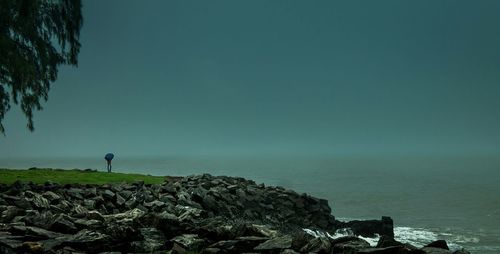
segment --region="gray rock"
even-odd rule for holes
[[[109,199],[111,199],[115,197],[115,193],[110,190],[106,189],[102,194],[103,197]]]
[[[94,210],[96,207],[96,201],[92,199],[85,199],[83,205],[84,203],[84,207],[90,210]]]
[[[74,223],[72,218],[64,214],[59,214],[54,220],[51,226],[50,225],[50,230],[57,232],[68,234],[72,234],[77,232],[78,230]]]
[[[403,246],[403,244],[402,243],[395,240],[393,239],[395,238],[388,236],[384,235],[380,237],[376,246],[378,248],[383,248],[397,246]]]
[[[330,253],[332,248],[331,244],[329,239],[325,237],[319,237],[311,239],[305,246],[303,246],[300,250],[300,252],[305,253],[313,252],[314,253]]]
[[[222,253],[222,250],[221,249],[209,247],[210,248],[206,248],[204,249],[199,253],[204,254],[213,254]]]
[[[104,226],[102,222],[103,221],[98,220],[76,219],[74,222],[75,226],[79,229],[89,229],[94,230],[100,228]]]
[[[76,204],[72,210],[72,216],[73,216],[77,218],[82,218],[86,216],[88,212],[88,209],[83,206],[79,205],[81,204]]]
[[[205,240],[199,238],[197,234],[185,234],[172,238],[171,241],[173,244],[172,250],[177,253],[182,253],[193,252],[198,251],[202,249],[206,243]]]
[[[109,215],[105,215],[102,217],[104,217],[106,221],[115,221],[119,223],[125,223],[134,221],[139,219],[146,214],[145,212],[137,208],[134,208],[134,209],[121,213]]]
[[[1,223],[2,222],[11,222],[16,216],[23,215],[25,214],[25,210],[14,206],[6,206],[0,216]]]
[[[130,198],[133,193],[132,191],[126,190],[121,190],[123,191],[119,192],[120,196],[121,196],[126,200]]]
[[[11,229],[11,233],[18,235],[23,235],[38,239],[48,239],[62,237],[66,235],[46,230],[41,228],[30,226],[13,226]]]
[[[451,254],[453,253],[449,250],[443,249],[444,248],[430,247],[425,247],[420,250],[422,250],[427,254]]]
[[[299,252],[294,251],[296,250],[290,249],[286,249],[282,251],[281,250],[280,254],[299,254]]]
[[[121,197],[123,196],[117,193],[116,196],[116,204],[120,206],[123,206],[121,205],[125,204],[126,201],[124,197]]]
[[[163,233],[157,229],[153,228],[140,228],[139,230],[142,241],[135,241],[131,243],[132,251],[137,252],[143,252],[150,253],[155,251],[159,251],[164,249],[166,240]]]
[[[435,241],[430,243],[423,247],[430,247],[439,248],[447,250],[449,250],[449,248],[446,241],[444,240],[437,240]]]
[[[43,210],[39,212],[35,210],[28,210],[27,212],[26,210],[26,214],[24,217],[24,222],[29,226],[34,226],[46,229],[49,229],[50,225],[53,223],[54,217],[53,213],[49,210]]]
[[[356,237],[352,237],[348,236],[349,237],[343,237],[332,240],[331,241],[331,242],[333,246],[333,252],[336,253],[355,253],[356,251],[370,247],[370,244],[366,241],[362,239]]]
[[[83,195],[85,192],[84,190],[77,188],[71,188],[67,190],[66,191],[67,195],[71,197],[76,199],[81,200],[83,199]]]
[[[110,240],[109,236],[98,232],[85,229],[83,229],[73,236],[66,238],[63,242],[63,244],[67,245],[74,248],[79,249],[85,250],[92,253],[97,253],[107,248],[106,244]]]
[[[292,237],[288,235],[284,235],[286,236],[277,237],[269,240],[261,244],[260,244],[253,249],[257,250],[262,251],[268,250],[285,249],[291,248],[292,244]]]
[[[43,193],[42,196],[48,200],[51,204],[56,204],[60,199],[61,201],[61,196],[51,191],[47,191]]]
[[[94,210],[92,211],[88,211],[86,214],[86,218],[90,220],[97,220],[102,222],[105,221],[105,217],[99,212]]]

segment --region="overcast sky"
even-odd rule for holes
[[[43,111],[35,113],[35,132],[31,133],[25,128],[26,120],[17,107],[9,111],[5,119],[6,137],[0,137],[0,157],[87,156],[101,155],[109,151],[125,156],[212,155],[325,155],[500,154],[500,1],[421,0],[417,1],[254,1],[94,1],[83,1],[84,25],[81,32],[82,47],[77,68],[61,67],[58,80],[53,84]]]

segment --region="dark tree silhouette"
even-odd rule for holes
[[[63,64],[77,65],[77,57],[80,49],[79,36],[83,21],[81,13],[81,0],[0,0],[0,133],[6,133],[2,121],[6,113],[11,108],[11,100],[14,104],[19,105],[28,119],[27,128],[33,132],[33,110],[42,110],[41,99],[47,101],[51,82],[56,80],[59,66]]]

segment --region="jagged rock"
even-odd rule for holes
[[[353,231],[355,235],[358,235],[366,237],[374,237],[376,234],[381,235],[386,235],[394,238],[393,225],[393,220],[389,217],[383,216],[381,220],[371,220],[359,221],[357,220],[346,222],[335,221],[335,228],[349,228]]]
[[[94,210],[95,211],[89,211],[87,212],[85,217],[90,220],[92,220],[105,221],[105,217],[99,212]]]
[[[78,230],[74,223],[73,224],[73,219],[68,216],[64,214],[59,214],[54,220],[51,226],[50,225],[50,230],[57,232],[68,234],[72,234],[77,232]]]
[[[316,253],[330,253],[331,251],[332,246],[329,239],[325,237],[317,237],[312,239],[303,247],[299,250],[303,253],[307,253],[311,252]]]
[[[85,229],[79,231],[76,235],[66,238],[63,243],[67,245],[76,249],[85,250],[92,253],[97,253],[101,251],[106,249],[107,245],[105,244],[110,240],[109,236],[98,232]]]
[[[277,237],[269,240],[255,247],[254,250],[264,251],[269,250],[283,249],[287,249],[291,247],[292,245],[292,237],[288,235],[284,235],[286,236]]]
[[[50,210],[41,210],[43,211],[39,212],[36,210],[28,210],[27,212],[26,210],[26,214],[24,217],[24,221],[26,225],[39,227],[45,229],[49,229],[50,226],[53,222],[54,215],[53,214]]]
[[[156,251],[165,250],[165,245],[166,239],[163,233],[157,229],[153,228],[140,228],[139,230],[142,241],[135,241],[131,243],[131,250],[135,252],[143,252],[150,253]]]
[[[204,254],[213,254],[222,253],[222,250],[221,249],[209,247],[210,248],[206,248],[204,249],[199,253]]]
[[[91,199],[85,199],[83,202],[84,207],[89,210],[94,210],[96,207],[96,201]]]
[[[420,250],[413,250],[406,248],[403,246],[392,246],[390,247],[380,248],[374,247],[376,248],[368,248],[357,250],[356,254],[411,254],[422,254],[426,253]]]
[[[126,201],[124,197],[121,197],[123,196],[117,193],[116,196],[116,201],[117,205],[122,206],[124,204],[125,204]]]
[[[197,219],[198,218],[202,217],[202,216],[204,212],[203,210],[198,208],[186,206],[177,205],[176,208],[176,210],[181,214],[178,216],[180,221],[191,221],[191,222]]]
[[[366,241],[357,237],[347,236],[348,237],[343,237],[332,240],[331,242],[333,246],[333,252],[336,253],[354,253],[358,250],[364,249],[370,247],[370,244]]]
[[[73,216],[77,218],[81,218],[86,217],[88,213],[88,209],[83,206],[79,205],[81,204],[76,204],[72,210],[72,216]]]
[[[29,242],[24,242],[21,247],[21,249],[26,251],[29,253],[42,253],[43,251],[42,244],[38,242],[33,242],[27,241]]]
[[[198,251],[202,249],[206,243],[205,240],[199,238],[198,235],[194,234],[185,234],[172,238],[171,241],[173,245],[172,249],[173,253],[185,253],[189,252]]]
[[[12,234],[30,236],[28,237],[39,239],[53,239],[64,236],[64,234],[62,234],[46,230],[41,228],[30,226],[13,226],[10,230]]]
[[[403,243],[397,241],[392,237],[385,235],[384,235],[379,238],[379,239],[376,246],[378,248],[383,248],[397,246],[403,246]]]
[[[84,190],[77,188],[71,188],[67,190],[66,189],[66,193],[70,196],[76,199],[81,200],[83,199],[83,195],[85,192]]]
[[[104,218],[108,221],[110,220],[119,222],[120,223],[124,223],[131,222],[140,218],[146,214],[145,212],[137,208],[121,213],[114,214],[108,215],[104,215]]]
[[[431,247],[425,247],[420,250],[422,250],[427,254],[451,254],[453,253],[449,250],[441,248]]]
[[[10,222],[17,216],[23,215],[25,214],[25,210],[14,206],[6,206],[0,216],[1,223],[2,222]]]
[[[439,240],[432,242],[428,244],[425,246],[423,247],[431,247],[445,249],[445,250],[449,250],[449,248],[446,241],[444,240]]]
[[[102,221],[98,220],[76,219],[74,222],[75,226],[79,229],[81,230],[84,229],[90,229],[94,230],[100,228],[104,226]]]
[[[452,253],[455,254],[472,254],[470,252],[462,248],[463,249],[457,250],[454,252]]]
[[[296,250],[290,249],[286,249],[282,251],[281,250],[280,254],[299,254],[299,252],[294,251]]]
[[[115,193],[113,191],[106,189],[102,194],[103,197],[109,199],[111,199],[115,197]]]
[[[61,201],[61,196],[51,191],[47,191],[43,193],[42,196],[47,199],[50,203],[51,204],[56,204],[60,199]]]

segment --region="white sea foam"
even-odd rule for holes
[[[346,236],[350,236],[354,235],[352,231],[349,229],[340,229],[336,231],[333,235],[327,232],[315,230],[307,229],[303,229],[305,232],[315,237],[327,237],[333,239],[335,239]],[[367,237],[357,236],[360,238],[366,241],[372,246],[376,246],[377,243],[380,237],[377,234],[376,237],[371,238]]]
[[[394,229],[395,239],[398,241],[408,243],[417,247],[422,247],[430,242],[438,240],[438,234],[435,233],[422,228],[402,227],[395,227]]]
[[[451,250],[456,250],[462,248],[461,244],[468,243],[478,243],[480,239],[473,237],[468,237],[446,233],[439,234],[423,228],[401,227],[394,227],[395,240],[405,243],[408,243],[419,248],[439,239],[446,238],[448,244]],[[346,236],[351,236],[355,234],[349,229],[340,229],[331,234],[327,232],[308,229],[302,229],[307,233],[315,237],[326,237],[334,239]],[[380,237],[377,235],[373,238],[358,236],[358,237],[368,242],[372,246],[376,246]]]

